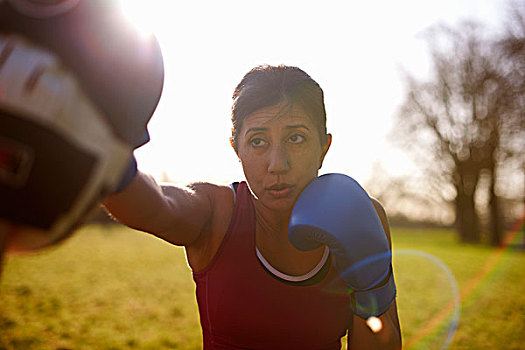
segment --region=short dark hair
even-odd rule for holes
[[[318,127],[322,144],[327,141],[326,116],[323,91],[317,82],[312,79],[307,73],[297,67],[281,65],[277,66],[263,65],[254,68],[246,74],[236,88],[233,95],[232,117],[232,140],[236,151],[238,138],[244,119],[250,114],[258,110],[276,105],[283,102],[290,106],[297,104],[309,115]]]

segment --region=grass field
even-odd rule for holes
[[[182,249],[170,245],[150,236],[117,226],[89,226],[58,247],[33,255],[21,257],[10,257],[5,261],[3,277],[0,283],[0,349],[201,349],[201,336],[192,278]],[[418,349],[439,349],[446,340],[449,328],[453,325],[454,299],[461,301],[459,324],[449,349],[525,349],[525,251],[516,246],[523,241],[520,233],[505,250],[478,245],[459,245],[450,231],[394,230],[392,234],[394,247],[394,267],[398,289],[398,301],[405,348]],[[454,277],[457,282],[458,293],[454,293]]]

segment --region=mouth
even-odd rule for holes
[[[283,198],[288,196],[292,193],[294,186],[289,184],[283,183],[278,183],[270,186],[266,187],[267,192],[273,197],[276,198]]]

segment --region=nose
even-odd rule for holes
[[[283,145],[277,145],[271,149],[269,157],[270,157],[269,162],[268,169],[269,173],[275,174],[279,174],[287,172],[290,168],[290,164],[288,155],[286,150]]]

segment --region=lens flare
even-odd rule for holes
[[[402,249],[404,250],[394,250],[393,258],[394,272],[398,292],[397,301],[404,345],[406,349],[438,349],[443,350],[448,348],[456,332],[460,317],[460,295],[456,279],[446,264],[434,255],[418,250]]]
[[[524,228],[525,220],[525,215],[515,223],[512,229],[504,238],[502,243],[488,258],[475,276],[462,284],[461,294],[454,275],[445,263],[437,257],[425,251],[408,249],[393,249],[392,264],[397,290],[397,306],[401,327],[404,348],[409,350],[420,349],[430,350],[435,349],[445,350],[449,347],[457,330],[460,319],[461,303],[471,297],[474,291],[478,290],[492,273],[511,243],[520,247],[524,246],[523,240],[518,242],[518,233]],[[390,258],[390,254],[378,256],[373,256],[355,264],[344,271],[339,271],[339,276],[350,276],[378,261],[383,261]],[[323,290],[328,293],[345,294],[350,294],[355,291],[348,288],[340,278],[336,278],[325,285]],[[367,325],[374,333],[377,328],[375,317],[370,317],[367,321]]]
[[[358,263],[344,271],[340,271],[338,275],[345,276],[356,274],[357,269],[365,269],[374,263],[392,259],[392,266],[396,283],[398,312],[401,326],[404,348],[408,349],[443,350],[448,348],[456,332],[460,317],[460,296],[456,279],[445,263],[435,256],[424,251],[404,249],[398,250],[394,249],[393,254],[369,257],[364,261]],[[342,294],[354,292],[335,281],[325,288],[326,292]],[[369,317],[366,322],[372,332],[378,333],[384,328],[380,319],[376,317]]]

